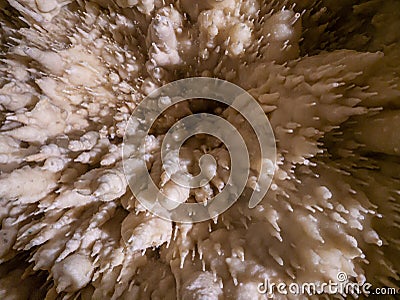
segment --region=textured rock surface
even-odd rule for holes
[[[10,0],[0,3],[0,222],[0,299],[26,299],[30,296],[49,299],[176,299],[258,299],[257,285],[267,279],[276,282],[311,282],[335,280],[339,271],[360,282],[368,281],[375,286],[394,286],[399,279],[400,207],[400,79],[400,2],[392,0],[350,1],[217,1],[119,0],[115,1]],[[228,80],[248,90],[262,106],[272,125],[277,141],[278,156],[273,184],[264,200],[253,210],[243,198],[217,220],[191,225],[174,224],[149,215],[132,195],[123,176],[121,144],[128,118],[137,104],[154,89],[170,81],[193,76],[209,76]],[[198,172],[197,159],[205,151],[218,160],[217,174],[209,185],[192,191],[180,190],[168,180],[160,162],[160,144],[166,131],[178,119],[196,111],[213,111],[237,126],[247,142],[253,143],[249,129],[235,111],[198,100],[180,104],[159,119],[149,140],[149,171],[154,181],[182,200],[206,202],[223,188],[229,176],[229,162],[225,147],[213,138],[197,136],[181,152],[190,172]],[[252,173],[258,175],[256,162]]]

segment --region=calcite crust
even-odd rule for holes
[[[6,0],[0,4],[0,299],[29,299],[34,296],[40,299],[263,299],[257,288],[263,281],[294,283],[338,281],[337,274],[343,271],[353,282],[370,283],[375,287],[399,285],[400,190],[400,133],[400,2],[395,0],[335,1],[173,0]],[[251,210],[246,200],[247,192],[257,188],[258,166],[257,151],[251,152],[251,168],[246,192],[227,212],[212,220],[194,224],[181,224],[158,218],[146,210],[129,190],[123,168],[122,141],[128,120],[137,105],[154,90],[172,81],[195,76],[220,78],[239,85],[256,99],[269,119],[276,138],[277,156],[271,188],[260,204]],[[166,132],[178,119],[200,111],[211,112],[224,118],[237,128],[248,146],[255,143],[251,127],[235,110],[199,98],[178,104],[159,118],[146,141],[148,172],[159,188],[179,203],[208,201],[223,190],[229,179],[230,162],[228,150],[219,140],[205,135],[195,136],[181,148],[180,162],[194,175],[199,171],[198,158],[205,153],[213,155],[218,166],[208,172],[216,174],[207,185],[194,189],[183,188],[171,181],[161,161],[161,145]],[[277,299],[313,298],[309,295],[275,295]]]

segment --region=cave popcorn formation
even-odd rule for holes
[[[10,0],[0,3],[1,72],[0,81],[0,203],[0,299],[28,299],[34,290],[34,297],[52,299],[261,299],[256,287],[266,279],[275,282],[336,282],[338,272],[345,272],[353,281],[381,286],[396,286],[399,280],[400,164],[400,91],[399,87],[400,35],[400,3],[394,0],[348,1],[188,1],[118,0],[114,1]],[[277,142],[277,160],[273,182],[264,200],[252,210],[241,200],[217,219],[195,224],[174,223],[156,217],[147,212],[131,194],[123,172],[121,144],[129,117],[139,102],[158,87],[175,80],[195,76],[217,77],[232,82],[247,90],[260,104],[271,122]],[[166,175],[160,160],[160,149],[165,132],[179,119],[195,111],[208,109],[208,103],[200,100],[180,104],[157,121],[152,135],[148,136],[148,169],[154,181],[181,201],[208,201],[223,189],[229,177],[229,153],[219,141],[208,137],[198,137],[182,149],[182,161],[195,173],[197,160],[205,151],[218,161],[217,174],[207,186],[191,190],[177,187]],[[252,144],[250,129],[237,112],[229,108],[213,107],[213,111],[237,127],[247,144]],[[257,170],[255,165],[247,185],[253,189]]]

